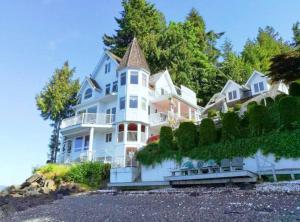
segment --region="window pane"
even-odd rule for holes
[[[125,107],[125,97],[121,97],[120,100],[120,109],[124,109]]]
[[[105,92],[106,95],[110,93],[110,84],[107,84],[106,87],[106,94]]]
[[[92,107],[88,108],[87,113],[97,113],[97,106]]]
[[[229,92],[228,94],[229,100],[232,100],[232,92]]]
[[[130,96],[130,108],[137,108],[138,106],[138,97],[136,96]]]
[[[257,92],[259,91],[258,84],[257,82],[255,85],[254,83],[254,91]]]
[[[83,141],[83,137],[77,137],[75,140],[75,146],[74,144],[75,148],[75,151],[81,151]]]
[[[259,86],[260,91],[263,91],[264,89],[264,85],[262,81],[261,83],[260,81]]]
[[[87,136],[85,136],[84,144],[84,148],[86,151],[89,147],[89,141],[90,137],[88,134]]]
[[[90,88],[86,90],[84,95],[84,99],[87,99],[92,97],[92,88],[91,90]]]
[[[136,72],[131,72],[130,79],[130,84],[138,84],[138,73]]]
[[[116,81],[112,83],[114,84],[113,85],[112,92],[117,92],[118,90],[118,82]]]
[[[237,97],[237,93],[235,89],[233,92],[233,99],[236,99]]]
[[[121,85],[121,86],[124,85],[126,85],[126,73],[122,73],[121,76],[121,81],[120,79]]]

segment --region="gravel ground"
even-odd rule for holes
[[[125,192],[113,193],[99,192],[82,195],[65,197],[64,199],[54,201],[52,204],[43,205],[28,209],[24,211],[17,212],[10,217],[1,221],[70,221],[74,222],[79,221],[120,221],[124,222],[129,221],[192,221],[300,221],[300,192],[262,192],[254,190],[242,190],[238,188],[228,188],[194,188],[158,190],[149,192]]]

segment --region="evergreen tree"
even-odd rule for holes
[[[233,47],[230,41],[226,40],[222,47],[223,49],[223,53],[222,55],[224,60],[223,61],[220,65],[221,70],[227,78],[235,81],[238,83],[242,84],[248,79],[251,74],[253,70],[250,65],[246,63],[243,59],[243,58],[233,51]]]
[[[292,29],[293,33],[293,41],[294,41],[292,45],[293,46],[299,49],[300,49],[300,23],[298,22],[297,22],[293,25]]]
[[[251,65],[253,69],[260,71],[264,73],[268,73],[271,63],[271,59],[272,57],[290,50],[290,48],[287,44],[283,42],[282,38],[280,38],[278,33],[272,27],[268,26],[265,29],[259,28],[258,34],[255,40],[248,40],[245,45],[242,53],[242,57],[244,61]]]
[[[40,110],[42,118],[45,120],[51,120],[51,124],[50,124],[53,128],[53,133],[52,133],[49,146],[50,150],[50,162],[56,162],[56,158],[59,146],[60,125],[63,119],[68,117],[72,115],[73,111],[71,107],[77,103],[76,95],[79,89],[79,80],[72,80],[75,69],[71,69],[66,61],[61,69],[56,69],[51,79],[45,86],[41,92],[36,97],[36,102],[38,110]]]
[[[149,3],[144,0],[123,0],[122,5],[124,9],[121,13],[121,18],[115,18],[116,21],[119,27],[114,35],[110,36],[105,34],[103,38],[104,45],[108,47],[108,49],[118,56],[123,57],[129,44],[132,40],[135,35],[139,41],[139,43],[144,52],[149,65],[152,72],[158,71],[162,67],[158,67],[159,50],[157,46],[159,39],[161,33],[165,30],[166,26],[165,19],[162,13],[157,10],[154,5]]]

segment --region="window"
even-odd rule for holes
[[[164,95],[165,93],[164,89],[162,87],[161,89],[161,95]]]
[[[68,140],[67,143],[67,153],[71,153],[72,147],[72,140]]]
[[[105,94],[107,94],[105,95],[110,94],[110,84],[107,84],[106,87],[106,88]]]
[[[85,91],[84,98],[84,99],[88,99],[92,97],[92,90],[93,89],[89,88]]]
[[[112,108],[112,112],[111,110],[112,114],[112,122],[115,122],[116,114],[116,107]]]
[[[264,89],[264,83],[263,82],[259,82],[259,87],[260,91],[263,91]]]
[[[145,110],[146,112],[146,105],[147,101],[146,98],[142,98],[141,101],[141,106],[142,110]]]
[[[120,105],[119,103],[120,107],[120,111],[121,110],[125,108],[125,97],[121,97],[120,100]]]
[[[75,140],[74,148],[75,152],[81,151],[83,142],[83,137],[77,137]]]
[[[124,72],[123,74],[122,72],[120,78],[121,86],[126,85],[126,73]]]
[[[90,137],[88,134],[86,137],[85,135],[84,144],[84,150],[88,150],[89,148],[89,143]]]
[[[110,113],[111,115],[111,110],[109,109],[107,109],[106,112],[106,124],[112,123],[111,122],[111,116]]]
[[[107,143],[112,141],[112,133],[108,133],[107,135],[106,133],[106,141]]]
[[[138,106],[138,97],[136,96],[130,96],[129,107],[132,108],[137,108]]]
[[[106,63],[108,64],[105,64],[105,74],[110,72],[110,63]]]
[[[230,91],[228,94],[228,99],[231,100],[238,98],[237,97],[237,92],[235,89],[234,91]]]
[[[147,87],[147,75],[143,73],[142,76],[142,85],[143,87]]]
[[[255,85],[254,83],[254,90],[256,93],[259,92],[259,87],[257,82]]]
[[[91,107],[87,109],[87,113],[97,113],[97,106],[93,106],[95,107]]]
[[[116,81],[114,82],[113,83],[112,92],[118,92],[118,82]]]
[[[138,84],[138,72],[131,72],[130,79],[130,84]]]
[[[118,141],[119,143],[124,141],[124,124],[120,124],[118,127]]]

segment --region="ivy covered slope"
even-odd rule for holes
[[[171,159],[180,160],[184,157],[189,157],[193,159],[205,160],[212,159],[219,161],[225,158],[230,158],[238,156],[247,157],[254,155],[259,149],[264,154],[274,154],[277,159],[284,158],[300,158],[300,84],[297,81],[290,86],[290,96],[279,95],[274,100],[271,98],[266,98],[259,103],[249,103],[247,111],[240,118],[236,112],[230,112],[223,114],[221,121],[221,128],[217,128],[212,120],[209,118],[203,120],[198,128],[191,122],[185,122],[181,123],[178,129],[174,131],[170,128],[165,126],[161,128],[159,143],[151,143],[137,153],[137,160],[146,165],[151,165],[161,162],[166,159]]]

